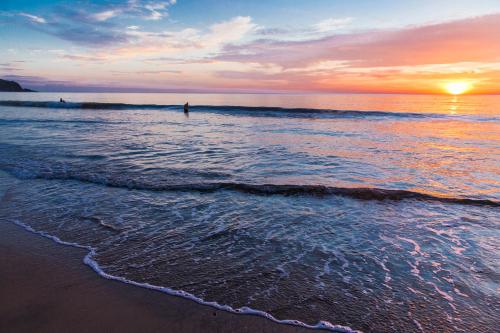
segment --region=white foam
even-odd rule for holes
[[[37,231],[30,226],[19,221],[15,221],[14,223],[28,231],[50,239],[57,243],[65,245],[88,250],[88,254],[84,257],[83,262],[90,267],[103,278],[113,280],[140,287],[159,291],[171,295],[186,298],[200,304],[210,306],[214,308],[232,313],[252,315],[263,317],[280,324],[293,325],[311,329],[322,330],[327,330],[332,332],[351,333],[363,333],[360,331],[351,329],[350,327],[332,324],[326,321],[321,321],[314,325],[310,325],[297,320],[289,319],[281,320],[264,311],[254,309],[247,307],[243,307],[235,309],[227,305],[206,301],[182,290],[175,290],[165,287],[153,285],[146,283],[141,283],[126,279],[122,277],[111,275],[103,271],[98,264],[93,258],[97,251],[92,247],[70,242],[63,241],[57,237],[42,231]]]

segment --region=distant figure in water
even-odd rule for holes
[[[187,101],[184,105],[184,113],[187,114],[189,113],[189,105]]]
[[[60,103],[66,103],[65,100],[64,101],[61,97],[60,99]]]

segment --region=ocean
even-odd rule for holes
[[[497,332],[500,312],[500,96],[204,94],[0,93],[0,223],[12,222],[59,242],[89,249],[89,255],[83,260],[103,276],[185,297],[229,311],[252,313],[288,323],[345,332]],[[192,112],[185,116],[181,106],[189,100]],[[57,102],[61,96],[67,103]]]

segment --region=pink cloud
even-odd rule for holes
[[[400,66],[465,62],[494,62],[500,60],[500,14],[490,15],[431,25],[414,27],[396,30],[375,31],[331,36],[317,40],[299,41],[258,40],[245,45],[226,47],[225,52],[216,58],[220,60],[243,62],[268,63],[276,64],[286,68],[296,68],[305,67],[318,62],[330,60],[351,62],[353,66],[359,67],[382,66]]]

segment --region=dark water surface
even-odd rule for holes
[[[68,104],[51,103],[60,96],[48,94],[0,94],[0,220],[17,222],[65,241],[94,248],[94,259],[104,273],[132,281],[181,290],[209,302],[264,311],[279,319],[295,319],[311,325],[324,321],[368,332],[494,332],[498,327],[500,307],[500,97],[380,96],[369,95],[299,96],[267,95],[191,95],[188,100],[197,102],[187,118],[179,106],[187,96],[158,94],[63,94]]]

